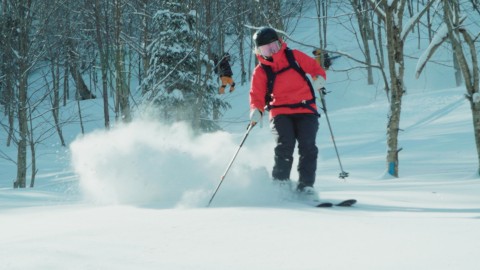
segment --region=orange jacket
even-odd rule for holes
[[[303,77],[294,69],[291,68],[277,75],[274,82],[271,105],[276,105],[295,104],[303,101],[312,99],[311,91],[309,86]],[[265,95],[267,91],[267,75],[259,63],[254,69],[251,82],[250,95],[250,109],[256,108],[263,112],[265,105]],[[306,73],[313,77],[317,76],[321,76],[326,79],[326,74],[324,69],[311,57],[298,50],[292,50],[295,59],[300,66]],[[268,61],[259,55],[257,57],[260,63],[271,66],[274,73],[290,65],[289,64],[285,51],[287,44],[283,43],[280,51],[272,55],[273,61]],[[270,117],[272,118],[280,114],[314,113],[306,108],[296,108],[281,107],[270,109]],[[312,104],[313,108],[317,109],[316,105]]]

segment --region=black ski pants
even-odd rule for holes
[[[306,186],[314,186],[317,163],[318,149],[316,145],[316,136],[319,125],[318,117],[313,114],[283,114],[277,116],[272,119],[270,124],[272,132],[275,138],[276,144],[274,151],[274,166],[272,172],[272,178],[276,180],[285,180],[289,179],[293,161],[293,155],[296,143],[298,141],[298,152],[299,156],[298,167],[299,178],[298,180],[300,189]]]

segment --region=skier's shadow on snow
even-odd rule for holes
[[[422,213],[459,213],[457,214],[464,213],[480,213],[480,208],[441,208],[423,207],[389,206],[385,206],[370,204],[363,204],[359,203],[354,207],[360,210],[365,210],[371,212],[399,212]],[[479,216],[474,218],[480,218]]]

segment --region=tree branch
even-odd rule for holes
[[[385,20],[386,16],[386,14],[384,10],[379,7],[381,0],[378,4],[375,0],[367,0],[368,2],[372,7],[374,11],[377,15],[378,16],[383,20]]]
[[[404,29],[401,34],[401,38],[404,42],[405,40],[405,39],[408,34],[418,22],[425,13],[430,7],[432,4],[436,2],[437,1],[428,1],[426,6],[423,9],[423,10],[418,13],[410,19],[408,23]]]
[[[439,29],[433,38],[427,49],[422,53],[422,55],[417,63],[415,78],[418,79],[426,64],[428,62],[435,52],[441,45],[445,41],[448,39],[448,29],[446,24],[444,23]]]
[[[469,47],[472,60],[472,65],[473,73],[472,71],[473,76],[473,80],[472,83],[474,87],[473,91],[479,91],[479,70],[478,63],[477,54],[474,42],[470,35],[468,33],[465,28],[460,28],[459,31],[463,36],[465,40]]]

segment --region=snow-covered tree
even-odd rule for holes
[[[184,11],[182,5],[168,2],[164,4],[164,8],[156,12],[154,16],[154,36],[151,43],[147,48],[150,60],[147,76],[143,82],[144,95],[144,101],[151,105],[155,105],[161,114],[162,120],[169,121],[189,121],[195,129],[207,131],[217,129],[217,125],[211,120],[212,109],[216,106],[223,108],[230,106],[216,96],[217,86],[210,71],[213,70],[213,62],[209,60],[204,47],[206,37],[195,27],[195,11]]]
[[[405,66],[404,59],[404,44],[407,36],[414,26],[420,19],[435,1],[431,1],[427,2],[423,9],[408,22],[404,26],[403,22],[405,9],[408,3],[407,0],[381,1],[373,0],[369,0],[370,5],[385,24],[385,33],[387,45],[388,64],[387,64],[390,80],[390,109],[387,127],[387,173],[392,176],[399,177],[399,171],[398,167],[399,161],[398,153],[402,150],[398,143],[398,135],[400,130],[400,120],[402,104],[402,98],[405,92],[404,77]]]
[[[477,150],[478,166],[477,171],[480,176],[480,69],[478,59],[478,49],[476,43],[480,35],[473,38],[468,26],[471,23],[467,21],[469,13],[461,10],[461,3],[457,1],[452,1],[442,0],[443,10],[444,22],[438,30],[427,49],[417,63],[416,76],[418,78],[423,70],[427,62],[441,45],[441,44],[447,40],[451,42],[455,57],[458,63],[464,79],[464,85],[466,89],[466,97],[470,104],[472,115],[474,134]],[[465,10],[473,8],[475,10],[476,6],[473,1],[470,6],[462,2]]]

